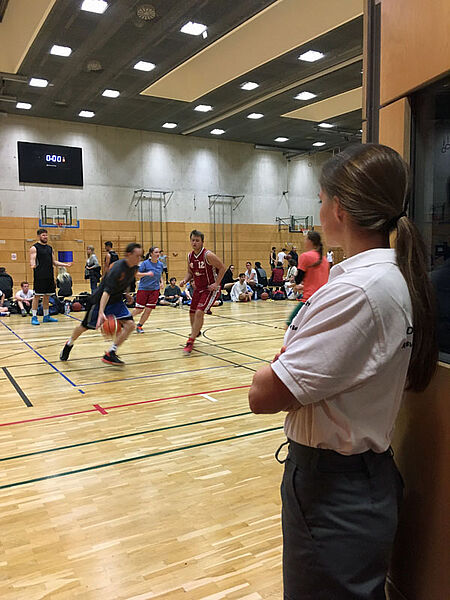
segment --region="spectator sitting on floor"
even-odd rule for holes
[[[10,299],[13,295],[13,280],[11,276],[6,272],[6,267],[0,267],[0,291],[2,291],[4,295],[5,299]]]
[[[226,271],[222,279],[221,286],[222,290],[226,291],[229,295],[234,283],[238,280],[234,278],[233,277],[234,265],[231,264]]]
[[[289,266],[287,271],[286,280],[287,281],[291,281],[289,280],[293,277],[295,278],[298,272],[297,263],[294,258],[290,258],[288,262]]]
[[[58,289],[58,296],[67,297],[72,295],[72,278],[67,271],[65,267],[59,267],[59,272],[56,281],[56,285]]]
[[[0,289],[0,316],[9,316],[10,314],[8,308],[4,306],[5,296],[5,295]]]
[[[257,276],[258,282],[258,283],[264,287],[268,285],[267,273],[266,273],[265,269],[263,269],[260,262],[256,261],[255,264],[255,268]]]
[[[182,293],[180,288],[176,284],[176,278],[170,278],[169,286],[168,284],[164,291],[164,296],[161,300],[160,304],[165,305],[170,305],[174,307],[180,306],[182,302]]]
[[[246,283],[250,286],[252,290],[255,290],[258,284],[258,277],[255,269],[252,268],[252,264],[249,260],[246,263],[246,270],[245,275]]]
[[[19,308],[23,317],[30,313],[31,307],[31,303],[34,296],[34,291],[29,289],[29,283],[24,280],[21,284],[21,290],[18,291],[15,296],[16,301]]]
[[[281,262],[278,262],[276,267],[272,270],[272,275],[269,282],[269,286],[278,288],[284,284],[284,271],[283,266]]]
[[[247,302],[251,300],[253,293],[249,287],[246,282],[246,273],[240,273],[238,281],[233,285],[230,295],[233,302],[239,302],[237,301]]]

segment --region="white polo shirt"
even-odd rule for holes
[[[285,422],[285,431],[288,438],[307,446],[332,449],[343,454],[360,453],[370,449],[380,453],[388,449],[402,397],[412,349],[412,307],[407,285],[396,263],[395,249],[379,249],[362,252],[332,267],[329,282],[312,295],[296,316],[285,334],[284,343],[286,350],[271,368],[301,404],[299,410],[288,413]]]

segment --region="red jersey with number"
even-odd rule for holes
[[[206,290],[210,284],[216,283],[217,271],[214,266],[208,263],[206,255],[208,251],[204,248],[196,255],[192,250],[188,257],[189,268],[193,275],[194,281],[194,287],[196,291]]]

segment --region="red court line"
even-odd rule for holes
[[[238,389],[249,388],[251,385],[243,385],[241,386],[231,387],[211,390],[174,396],[157,398],[151,400],[134,402],[120,405],[101,407],[95,404],[93,409],[88,409],[81,411],[71,412],[30,419],[22,420],[14,422],[0,423],[0,427],[34,422],[70,416],[95,412],[100,412],[103,414],[109,414],[105,411],[113,409],[142,404],[158,402],[168,400],[195,396],[217,392],[229,391]]]

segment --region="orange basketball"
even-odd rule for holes
[[[106,318],[101,327],[102,332],[105,337],[109,338],[113,338],[117,331],[118,325],[116,317],[112,315],[107,315]]]
[[[71,307],[73,312],[78,312],[82,310],[82,306],[80,302],[74,301],[76,302],[73,302]]]
[[[267,292],[263,292],[261,295],[261,299],[263,300],[267,300],[269,298],[269,294]]]

